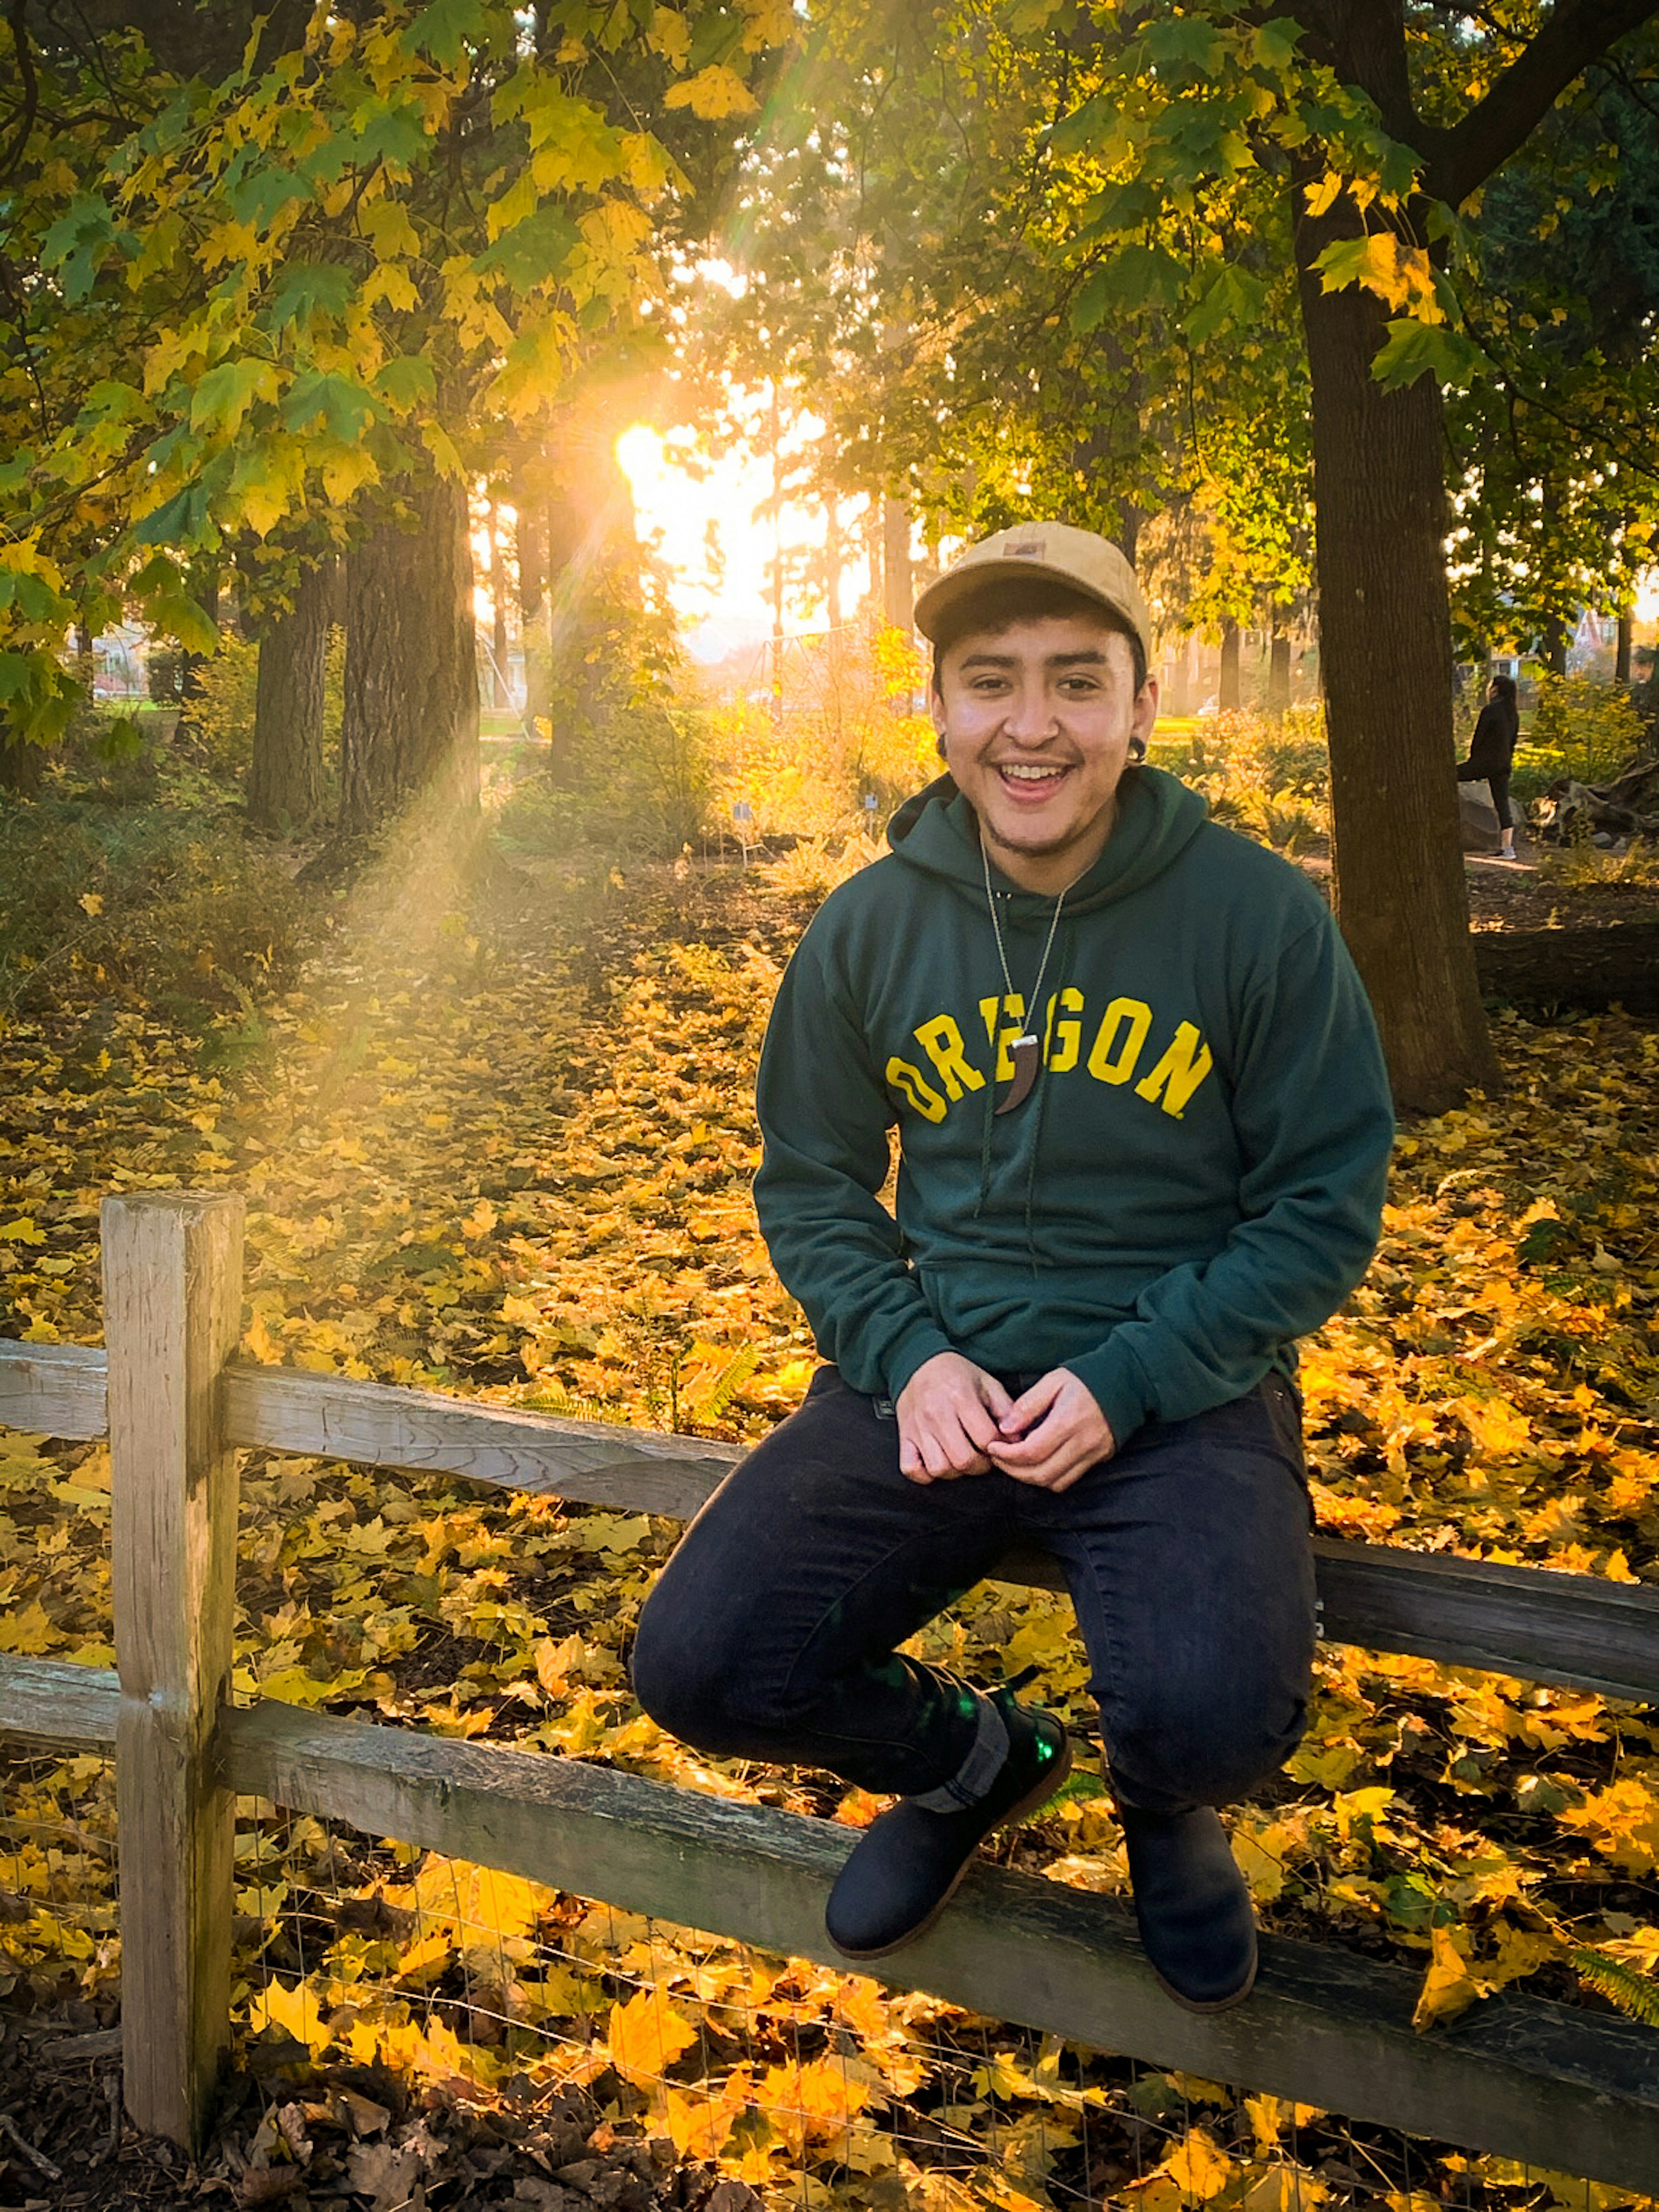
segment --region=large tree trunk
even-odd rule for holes
[[[912,623],[913,601],[911,562],[911,514],[907,501],[889,493],[884,495],[881,512],[882,534],[881,539],[884,618],[887,625],[908,631]]]
[[[605,672],[600,661],[589,658],[591,610],[587,597],[607,541],[614,483],[608,493],[600,473],[583,506],[560,490],[550,496],[544,508],[547,568],[545,641],[543,681],[546,695],[550,738],[549,773],[555,781],[568,784],[578,778],[586,740],[592,736]]]
[[[332,561],[307,572],[296,588],[293,610],[271,622],[260,642],[252,758],[247,791],[248,817],[256,826],[292,836],[310,829],[323,808],[325,774],[325,676],[328,635],[333,607],[335,568]]]
[[[195,717],[202,688],[201,679],[210,656],[185,650],[180,654],[179,712],[173,732],[174,744],[188,744],[195,737]],[[222,620],[222,582],[216,566],[207,569],[199,563],[192,563],[189,573],[191,594],[216,628]]]
[[[525,719],[529,729],[539,735],[551,735],[551,608],[550,596],[549,510],[546,497],[527,469],[520,469],[514,479],[515,533],[526,690]]]
[[[340,830],[346,836],[374,830],[418,798],[467,819],[477,813],[479,775],[479,712],[471,558],[465,489],[447,480],[408,492],[412,524],[381,523],[373,529],[347,562],[347,638],[342,748]]]
[[[1228,622],[1224,629],[1220,649],[1218,694],[1218,707],[1220,713],[1238,713],[1242,705],[1241,659],[1241,631],[1237,623]]]
[[[499,504],[492,496],[488,507],[488,539],[489,559],[489,586],[492,610],[492,646],[491,698],[496,711],[510,709],[512,703],[507,681],[508,639],[507,610],[507,578]]]
[[[46,755],[43,747],[14,734],[0,720],[0,792],[20,797],[33,797],[40,787]]]
[[[1266,704],[1268,715],[1282,718],[1290,706],[1291,679],[1291,640],[1288,631],[1279,629],[1272,632]]]
[[[1296,210],[1298,272],[1310,376],[1322,653],[1330,747],[1338,912],[1344,933],[1375,1006],[1398,1104],[1406,1110],[1440,1112],[1474,1087],[1495,1088],[1500,1077],[1482,1009],[1471,940],[1456,805],[1440,393],[1431,377],[1389,392],[1370,374],[1389,312],[1377,297],[1358,287],[1326,294],[1313,263],[1327,245],[1356,228],[1351,202],[1316,220]]]

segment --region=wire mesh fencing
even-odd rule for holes
[[[53,2014],[71,2028],[108,2028],[118,2018],[120,1957],[114,1762],[90,1753],[66,1758],[29,1753],[0,1742],[0,2006],[15,2016]]]
[[[1213,2203],[1219,2212],[1350,2211],[1601,2212],[1647,2202],[1625,2191],[1487,2158],[968,2014],[941,2001],[666,1923],[245,1799],[239,1807],[237,2011],[241,2078],[258,2084],[270,2110],[366,2131],[351,2153],[362,2173],[374,2154],[410,2161],[406,2109],[551,2114],[572,2156],[518,2174],[524,2198],[562,2211],[649,2201],[737,2212],[753,2203],[901,2212],[1073,2212],[1126,2204],[1162,2212]]]

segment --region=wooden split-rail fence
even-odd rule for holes
[[[823,1927],[823,1901],[854,1836],[840,1826],[725,1801],[589,1765],[264,1703],[238,1710],[230,1700],[239,1446],[456,1477],[510,1490],[688,1518],[741,1455],[735,1447],[233,1360],[241,1310],[241,1201],[220,1194],[156,1194],[110,1199],[103,1208],[104,1348],[0,1343],[0,1425],[64,1439],[110,1438],[115,1671],[16,1656],[0,1659],[0,1735],[44,1748],[114,1753],[118,1796],[125,2102],[137,2124],[194,2148],[210,2124],[228,2033],[234,1798],[241,1792],[630,1911],[836,1966]],[[1250,2002],[1218,2017],[1188,2014],[1159,1990],[1119,1901],[981,1864],[939,1924],[878,1978],[1082,2044],[1533,2165],[1659,2195],[1659,2033],[1635,2021],[1508,1993],[1478,2004],[1449,2027],[1414,2034],[1415,1975],[1332,1947],[1269,1937]],[[1327,1638],[1638,1701],[1659,1698],[1659,1594],[1645,1587],[1323,1539],[1316,1558]],[[1059,1588],[1056,1563],[1036,1551],[1002,1562],[1003,1579]]]

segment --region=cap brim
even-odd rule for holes
[[[1041,576],[1099,605],[1139,636],[1139,630],[1129,611],[1103,592],[1079,579],[1071,571],[1031,557],[994,557],[966,564],[943,574],[927,587],[915,602],[913,617],[915,628],[932,642],[935,638],[939,620],[951,605],[989,583]]]

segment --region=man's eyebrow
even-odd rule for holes
[[[1103,649],[1087,648],[1045,657],[1044,666],[1062,669],[1076,666],[1107,665],[1109,658]],[[981,650],[965,654],[958,665],[960,668],[981,667],[1002,669],[1017,665],[1017,655]]]

